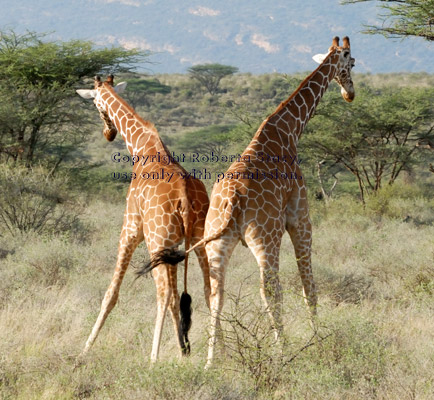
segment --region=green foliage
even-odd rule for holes
[[[342,104],[338,93],[332,92],[324,98],[317,110],[317,115],[309,124],[302,142],[302,152],[315,160],[344,167],[355,176],[359,184],[360,193],[363,199],[365,194],[380,189],[385,179],[392,185],[403,170],[409,171],[418,160],[418,156],[422,150],[421,143],[434,140],[433,110],[434,90],[424,88],[386,88],[380,90],[365,86],[358,89],[356,100],[350,106]]]
[[[128,84],[125,96],[128,102],[135,108],[138,106],[150,106],[150,95],[159,94],[167,94],[171,92],[171,87],[167,85],[162,84],[158,79],[148,79],[135,78],[126,80]]]
[[[0,110],[0,156],[2,160],[23,160],[28,168],[36,162],[49,162],[56,167],[82,140],[82,135],[86,133],[86,117],[80,109],[74,91],[74,85],[85,77],[107,72],[117,72],[129,70],[129,66],[138,61],[144,54],[133,50],[129,51],[120,48],[102,49],[95,49],[92,43],[74,40],[69,42],[47,42],[42,35],[31,33],[21,35],[11,32],[0,32],[0,95],[2,99]]]
[[[0,61],[2,68],[1,79],[11,79],[27,85],[34,85],[44,88],[49,88],[55,85],[70,87],[82,78],[87,76],[91,76],[97,73],[120,72],[130,71],[128,65],[136,63],[139,56],[145,55],[135,51],[126,51],[122,48],[100,49],[95,49],[91,42],[76,40],[65,42],[47,42],[43,40],[44,36],[33,33],[19,35],[12,31],[8,32],[1,32],[0,39]]]
[[[210,154],[212,151],[215,155],[220,156],[234,140],[232,132],[233,126],[219,125],[212,125],[212,126],[202,129],[184,134],[182,138],[178,140],[177,147],[182,151],[188,153]]]
[[[187,69],[192,78],[196,80],[205,87],[210,94],[213,95],[217,93],[220,82],[222,78],[232,75],[238,71],[238,67],[223,65],[215,63],[216,64],[208,64],[196,65]]]
[[[387,37],[394,38],[399,38],[411,36],[421,37],[429,41],[434,40],[434,32],[433,28],[434,22],[434,0],[378,0],[380,8],[385,11],[385,14],[380,14],[381,26],[366,26],[365,33],[372,34],[382,34]],[[372,0],[343,0],[342,4],[349,4],[363,2]]]

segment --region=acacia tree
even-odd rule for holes
[[[376,0],[380,3],[379,7],[386,12],[379,15],[382,22],[382,26],[366,26],[364,33],[373,34],[382,34],[387,37],[398,38],[412,36],[421,37],[429,41],[434,41],[434,0]],[[342,4],[349,4],[369,1],[373,0],[343,0]]]
[[[171,92],[171,87],[167,85],[161,83],[158,79],[153,79],[133,78],[127,80],[128,85],[126,91],[126,97],[128,101],[134,108],[140,105],[150,106],[149,96],[158,93],[163,94],[167,94]]]
[[[214,125],[209,127],[186,133],[177,143],[177,145],[182,151],[191,152],[196,152],[200,154],[208,154],[212,152],[218,156],[222,155],[224,150],[233,142],[234,138],[231,131],[234,126],[218,125]]]
[[[0,160],[23,161],[27,167],[43,162],[55,167],[82,139],[86,117],[80,109],[80,103],[74,93],[74,87],[85,77],[102,73],[127,71],[147,54],[131,50],[125,50],[120,48],[96,49],[91,42],[82,41],[56,42],[45,41],[45,36],[34,33],[17,34],[12,31],[0,32],[0,95],[2,100],[0,104]]]
[[[392,185],[401,172],[410,169],[412,165],[418,161],[417,156],[418,151],[423,151],[421,143],[434,140],[434,88],[387,88],[379,91],[368,87],[361,87],[358,92],[358,101],[345,108],[339,103],[337,91],[326,97],[317,110],[317,115],[311,120],[301,144],[302,152],[319,161],[327,163],[331,166],[336,165],[343,166],[357,178],[362,202],[367,192],[374,192],[381,188],[384,181]]]
[[[208,64],[196,65],[187,69],[192,78],[200,82],[206,89],[212,96],[218,92],[219,85],[222,78],[232,75],[238,71],[238,68],[231,66],[223,65],[216,63],[212,64]]]

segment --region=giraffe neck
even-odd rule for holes
[[[320,100],[328,87],[330,81],[334,79],[337,69],[337,62],[339,56],[335,53],[331,53],[317,69],[303,81],[295,92],[285,101],[263,122],[245,153],[250,154],[259,150],[267,153],[271,155],[286,154],[296,154],[298,141],[307,123],[312,116]]]
[[[101,95],[107,114],[114,125],[125,141],[128,151],[133,155],[152,155],[156,154],[165,155],[170,155],[160,138],[154,125],[138,116],[134,110],[110,88],[105,90]]]

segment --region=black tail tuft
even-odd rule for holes
[[[181,343],[184,343],[183,354],[190,354],[190,345],[188,337],[188,333],[192,323],[191,317],[192,311],[191,305],[192,301],[191,297],[187,292],[183,292],[180,299],[180,327]]]
[[[165,249],[159,252],[154,254],[150,261],[147,263],[140,269],[136,273],[137,277],[142,276],[149,272],[154,268],[161,264],[166,264],[175,265],[184,260],[185,256],[185,251],[180,251],[172,248],[170,249]]]

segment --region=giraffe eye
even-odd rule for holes
[[[343,53],[345,54],[343,54],[345,58],[348,57],[349,53],[347,50],[346,52]]]

